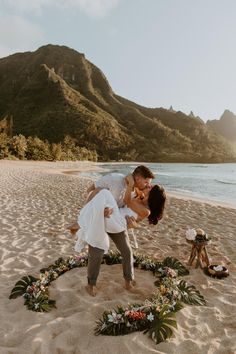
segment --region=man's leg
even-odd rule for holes
[[[123,270],[123,274],[125,281],[125,287],[128,289],[132,288],[131,283],[134,278],[133,254],[133,253],[130,245],[128,236],[127,231],[122,231],[124,232],[116,233],[108,233],[108,234],[111,238],[120,252],[121,253]]]
[[[104,250],[99,248],[93,247],[89,244],[88,261],[88,266],[87,270],[88,284],[86,288],[86,289],[90,295],[94,296],[96,295],[95,288],[100,269],[102,258],[103,258]]]

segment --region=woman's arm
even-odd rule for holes
[[[134,211],[138,216],[138,220],[136,221],[141,221],[142,219],[147,218],[150,214],[150,210],[142,204],[137,200],[135,199],[131,199],[130,203],[127,206]]]
[[[124,198],[124,203],[131,209],[138,214],[139,221],[149,216],[151,211],[137,200],[131,197],[131,194],[133,190],[134,186],[134,180],[132,175],[128,175],[126,178],[127,187],[126,190]]]

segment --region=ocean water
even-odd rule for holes
[[[236,207],[236,163],[218,164],[207,164],[185,163],[145,163],[153,172],[156,178],[153,183],[157,183],[163,185],[167,192],[173,192],[192,197],[200,198],[204,200],[208,200],[221,203],[225,203],[234,207]],[[103,174],[111,172],[117,172],[127,174],[133,171],[138,164],[106,163],[100,165],[104,170],[104,172],[99,173],[98,172],[89,174],[96,178]],[[84,173],[84,175],[88,175],[88,173]]]

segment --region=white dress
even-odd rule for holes
[[[78,223],[80,227],[76,234],[77,238],[75,246],[75,251],[79,252],[88,244],[94,247],[102,249],[107,253],[109,249],[109,237],[107,232],[114,233],[118,233],[126,230],[127,226],[125,216],[133,216],[137,219],[137,214],[127,207],[118,208],[117,203],[109,190],[103,189],[89,202],[82,208],[78,217]],[[113,212],[109,218],[104,218],[104,209],[107,207],[112,208]]]

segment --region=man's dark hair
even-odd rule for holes
[[[144,178],[149,178],[154,179],[155,177],[154,175],[149,168],[143,165],[139,165],[141,166],[136,167],[134,171],[133,172],[133,176],[139,175]]]

